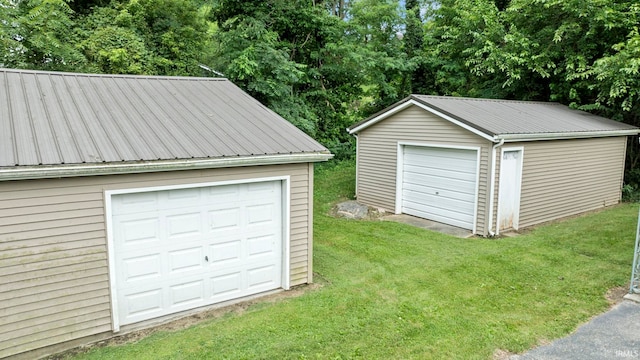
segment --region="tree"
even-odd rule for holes
[[[219,31],[215,34],[216,50],[212,55],[211,62],[220,71],[255,97],[303,130],[334,150],[339,151],[351,140],[344,130],[354,120],[353,103],[361,96],[362,75],[358,68],[360,59],[358,49],[351,43],[345,41],[346,23],[338,17],[328,13],[324,3],[318,4],[277,0],[246,2],[234,0],[221,2],[212,12],[212,17],[219,25]]]
[[[193,1],[187,0],[132,0],[122,3],[114,2],[105,7],[96,7],[80,21],[80,27],[77,31],[80,47],[97,72],[118,73],[177,75],[201,75],[199,63],[203,61],[205,49],[208,43],[206,14],[202,13]]]
[[[73,13],[66,0],[26,0],[15,3],[8,0],[0,0],[0,7],[4,13],[0,21],[0,64],[5,67],[22,68],[30,68],[52,70],[66,70],[82,68],[86,61],[70,40],[74,22],[72,19]]]

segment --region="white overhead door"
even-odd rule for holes
[[[251,183],[132,193],[112,195],[111,200],[114,264],[117,317],[116,326],[135,322],[282,287],[283,212],[282,181],[268,181]]]
[[[403,145],[402,170],[401,212],[471,230],[474,228],[476,200],[477,178],[477,150]]]

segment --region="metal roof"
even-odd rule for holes
[[[529,138],[536,134],[539,138],[546,136],[569,138],[573,136],[587,137],[591,136],[620,135],[637,134],[640,130],[636,127],[585,112],[572,109],[567,106],[555,103],[452,97],[440,96],[412,95],[375,115],[352,126],[348,129],[350,133],[356,133],[393,114],[395,109],[401,109],[412,104],[420,106],[460,125],[495,139],[506,138],[512,139]]]
[[[0,168],[11,167],[57,165],[123,164],[123,162],[153,162],[171,160],[258,157],[262,159],[269,156],[316,154],[316,160],[331,158],[328,150],[284,119],[251,97],[227,79],[175,77],[82,74],[0,69]]]

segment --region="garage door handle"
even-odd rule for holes
[[[208,261],[208,256],[205,256],[205,261],[209,262]]]

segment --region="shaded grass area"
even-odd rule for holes
[[[316,171],[314,268],[317,280],[323,286],[299,297],[254,305],[242,314],[231,314],[203,322],[186,330],[157,333],[134,344],[101,348],[76,357],[80,359],[367,359],[375,358],[456,359],[490,359],[497,349],[521,352],[544,341],[567,335],[581,323],[609,307],[604,295],[607,289],[628,283],[633,253],[638,205],[625,204],[596,213],[540,227],[519,237],[496,239],[460,239],[392,222],[337,219],[328,215],[334,203],[351,197],[354,191],[354,164],[349,162],[319,166]]]

